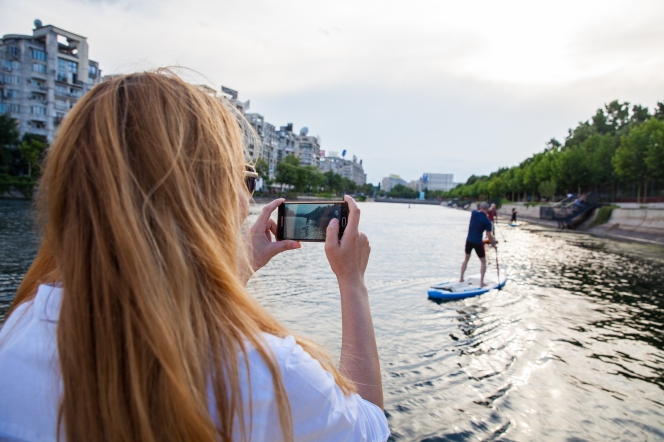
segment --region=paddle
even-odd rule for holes
[[[501,289],[500,284],[500,268],[498,265],[498,244],[496,243],[495,242],[493,248],[496,249],[496,273],[498,273],[498,290],[500,290]],[[493,224],[493,234],[495,235],[496,233],[496,226],[497,222],[496,222],[494,223]],[[493,241],[497,240],[496,239],[494,235]]]

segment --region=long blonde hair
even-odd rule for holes
[[[277,361],[263,338],[263,332],[285,337],[289,332],[248,294],[239,275],[247,254],[242,234],[244,186],[244,157],[238,119],[223,100],[202,88],[192,86],[166,70],[115,77],[93,88],[70,112],[49,152],[41,185],[44,238],[39,254],[20,287],[12,308],[34,297],[38,283],[61,282],[64,292],[56,334],[64,390],[58,418],[67,440],[215,441],[232,439],[235,418],[244,436],[246,426],[239,374],[240,354],[247,351],[245,341],[257,350],[271,372],[284,440],[293,440],[290,410]],[[353,384],[338,372],[327,353],[312,343],[298,337],[298,342],[330,372],[346,395],[355,390]],[[218,416],[210,415],[207,391],[211,384]]]

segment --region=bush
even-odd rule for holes
[[[328,193],[322,192],[324,193],[315,193],[314,196],[320,198],[335,198],[336,196],[336,195],[332,193]]]
[[[604,224],[609,220],[612,213],[613,209],[620,207],[619,206],[613,205],[601,206],[595,219],[589,227],[593,227]]]

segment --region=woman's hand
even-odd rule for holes
[[[341,240],[338,239],[339,225],[337,220],[332,220],[327,228],[325,250],[332,269],[337,277],[340,289],[342,321],[342,342],[339,369],[356,384],[358,393],[365,399],[373,403],[382,409],[384,407],[380,366],[371,313],[368,292],[364,279],[370,253],[370,247],[367,237],[359,231],[360,210],[354,200],[349,196],[344,196],[349,208],[348,221]]]
[[[289,240],[277,241],[273,241],[273,234],[276,239],[277,229],[277,224],[270,216],[272,213],[285,199],[279,198],[266,205],[262,210],[256,222],[249,230],[249,239],[251,251],[251,264],[252,268],[246,278],[248,280],[253,273],[265,265],[276,255],[287,250],[298,249],[302,245],[297,241]]]
[[[360,210],[352,197],[346,195],[344,200],[348,203],[349,209],[348,221],[341,240],[338,239],[339,228],[339,224],[338,220],[334,219],[329,223],[326,234],[325,252],[331,267],[337,278],[340,284],[349,283],[364,283],[364,274],[366,270],[371,249],[367,237],[359,231]]]

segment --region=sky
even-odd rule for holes
[[[652,107],[664,99],[664,1],[558,0],[554,2],[501,0],[479,1],[411,0],[407,1],[311,0],[0,0],[0,34],[31,34],[35,19],[87,37],[92,59],[99,61],[103,74],[126,73],[166,66],[183,66],[197,72],[195,82],[206,83],[218,90],[223,85],[239,91],[239,100],[251,100],[251,109],[277,127],[290,123],[321,137],[321,149],[356,155],[363,163],[369,182],[377,183],[388,174],[397,174],[408,181],[427,173],[453,173],[455,182],[463,182],[472,174],[487,174],[501,167],[512,166],[542,149],[552,136],[563,142],[569,128],[590,118],[596,109],[615,99]]]

